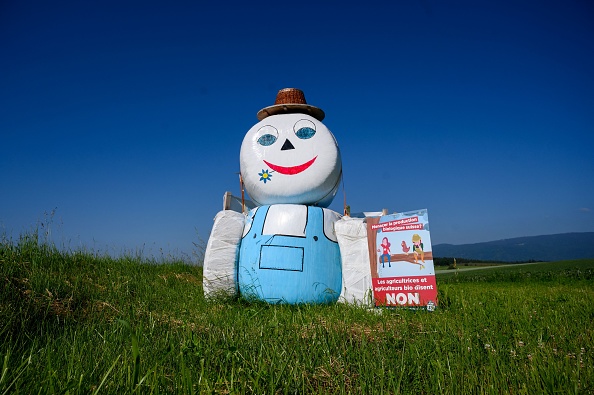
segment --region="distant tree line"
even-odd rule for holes
[[[464,258],[452,257],[434,257],[433,260],[435,266],[446,266],[450,267],[454,265],[454,258],[458,265],[463,264],[474,264],[489,263],[508,264],[527,263],[542,262],[542,260],[536,260],[532,259],[521,261],[512,261],[514,262],[505,261],[487,260],[489,261],[481,260]]]

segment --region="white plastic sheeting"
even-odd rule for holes
[[[372,297],[372,285],[367,234],[367,225],[364,219],[345,216],[335,223],[335,230],[339,245],[342,261],[342,288],[339,300],[341,302],[373,306]]]
[[[342,162],[336,139],[325,125],[316,119],[306,114],[283,114],[270,116],[253,126],[244,137],[240,152],[240,169],[245,188],[251,199],[256,205],[291,204],[301,204],[327,207],[332,201],[338,188],[342,172]]]
[[[237,264],[240,244],[245,221],[245,215],[231,210],[219,211],[214,220],[214,224],[207,245],[204,258],[203,277],[203,285],[204,293],[206,297],[222,294],[235,295],[237,292]]]

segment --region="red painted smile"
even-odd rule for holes
[[[286,175],[292,175],[297,174],[302,172],[308,168],[314,163],[317,158],[317,156],[305,163],[300,165],[289,167],[279,166],[271,163],[264,160],[264,164],[265,163],[273,170],[279,173]]]

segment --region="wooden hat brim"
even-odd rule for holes
[[[313,117],[319,121],[321,121],[324,119],[325,115],[324,111],[317,107],[305,104],[279,104],[264,108],[257,113],[257,117],[259,121],[264,119],[269,116],[273,115],[293,113],[300,113],[307,114]]]

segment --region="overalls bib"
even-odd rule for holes
[[[331,210],[310,206],[282,204],[261,206],[250,211],[244,231],[239,254],[238,279],[240,293],[245,297],[258,299],[273,303],[331,303],[337,300],[341,291],[342,277],[341,261],[339,247],[334,234],[334,223],[340,216]]]

